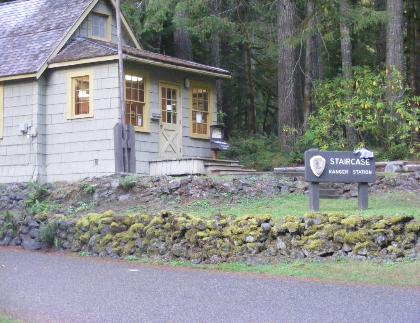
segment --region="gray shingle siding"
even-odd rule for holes
[[[4,134],[2,139],[0,139],[0,182],[31,181],[34,177],[36,173],[36,157],[37,141],[33,137],[28,138],[20,132],[19,127],[21,123],[33,124],[33,113],[36,109],[38,93],[39,90],[37,81],[17,81],[8,83],[4,88]]]
[[[46,165],[47,181],[75,180],[89,176],[100,176],[110,174],[115,172],[113,128],[118,121],[119,108],[118,103],[118,79],[116,62],[92,65],[81,68],[68,68],[50,71],[47,79],[46,130],[47,134],[46,141]],[[92,72],[93,76],[93,118],[67,119],[68,109],[68,84],[70,80],[69,73],[75,70]]]

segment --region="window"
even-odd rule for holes
[[[92,97],[92,77],[90,72],[82,72],[78,73],[74,73],[70,74],[70,78],[69,82],[70,86],[69,90],[70,96],[69,102],[70,102],[69,114],[69,118],[78,118],[91,117],[93,116]]]
[[[161,119],[163,123],[173,124],[177,124],[178,104],[178,91],[176,87],[171,87],[164,85],[166,86],[161,86]]]
[[[98,38],[104,40],[111,40],[111,34],[110,17],[107,15],[100,14],[96,13],[92,13],[91,16],[91,36],[94,38]]]
[[[200,138],[208,138],[210,131],[211,114],[210,101],[210,89],[205,87],[194,87],[194,85],[191,89],[192,106],[191,113],[191,122],[192,136]]]
[[[0,139],[3,138],[3,134],[4,120],[4,98],[3,85],[0,84]]]
[[[126,96],[126,123],[134,126],[137,131],[147,131],[147,113],[146,109],[145,86],[145,82],[144,78],[140,76],[126,74],[125,76]]]

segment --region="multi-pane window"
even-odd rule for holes
[[[88,75],[84,76],[72,77],[73,99],[73,115],[76,116],[89,115],[91,111],[90,110],[90,79]]]
[[[173,124],[177,124],[177,112],[178,96],[176,88],[161,86],[161,117],[163,123]]]
[[[210,94],[209,90],[205,88],[194,87],[191,89],[192,95],[192,134],[198,136],[206,137],[209,135],[209,131],[210,119],[209,121],[210,105],[209,101],[210,99]]]
[[[92,13],[91,20],[92,18],[92,36],[96,38],[107,39],[108,39],[109,32],[108,27],[109,29],[108,23],[109,25],[109,16],[101,14],[96,13]]]
[[[145,85],[143,77],[132,75],[125,75],[126,95],[126,123],[134,126],[138,128],[144,128],[146,119],[145,118]]]

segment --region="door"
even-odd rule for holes
[[[181,116],[182,108],[180,91],[180,87],[176,85],[161,83],[160,86],[160,107],[161,111],[160,130],[160,157],[163,159],[177,159],[182,157],[182,114]]]

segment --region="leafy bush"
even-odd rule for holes
[[[4,224],[3,226],[5,230],[12,230],[14,235],[17,233],[18,228],[21,218],[15,214],[9,211],[7,211],[3,213],[0,213],[0,217],[3,218]],[[3,238],[4,232],[1,232],[0,237],[0,239]]]
[[[48,187],[45,185],[41,184],[37,182],[33,182],[29,185],[31,186],[31,191],[29,194],[28,198],[25,202],[27,209],[29,209],[36,205],[38,205],[42,202],[47,198],[49,194]]]
[[[82,189],[84,193],[91,195],[95,193],[96,189],[96,186],[94,185],[92,185],[88,183],[82,183],[81,185],[81,189]]]
[[[135,187],[135,186],[137,182],[137,178],[134,176],[128,176],[124,177],[121,177],[119,180],[119,186],[122,190],[127,191],[128,191]]]
[[[57,204],[46,202],[48,201],[43,201],[41,202],[37,200],[36,199],[34,203],[33,204],[27,205],[26,209],[29,214],[32,215],[41,215],[45,216],[52,212],[56,211],[58,208]]]
[[[365,146],[378,151],[382,158],[399,159],[411,155],[419,154],[420,148],[419,140],[420,118],[420,97],[410,96],[410,89],[405,86],[402,78],[396,74],[391,78],[386,75],[385,71],[379,72],[359,67],[354,69],[354,76],[352,80],[346,80],[340,77],[319,83],[315,88],[314,94],[316,105],[318,109],[317,113],[310,117],[308,130],[304,136],[303,140],[307,145],[326,150],[339,150],[356,148],[350,146],[345,130],[350,127],[355,131],[358,138],[357,147]],[[386,100],[386,90],[389,85],[395,94],[394,99]]]
[[[47,223],[40,226],[39,235],[41,241],[44,242],[47,246],[51,247],[55,245],[55,241],[57,228],[58,224],[54,221],[52,221]]]
[[[93,202],[89,203],[83,202],[79,202],[77,206],[70,206],[67,211],[67,214],[74,216],[82,212],[87,211],[93,208],[95,205]]]
[[[230,150],[220,153],[219,158],[238,160],[246,166],[261,171],[269,171],[278,166],[287,165],[290,163],[295,161],[296,156],[285,152],[280,149],[277,138],[273,136],[270,137],[262,136],[249,137],[241,135],[235,135],[230,138],[229,142],[231,146]]]

